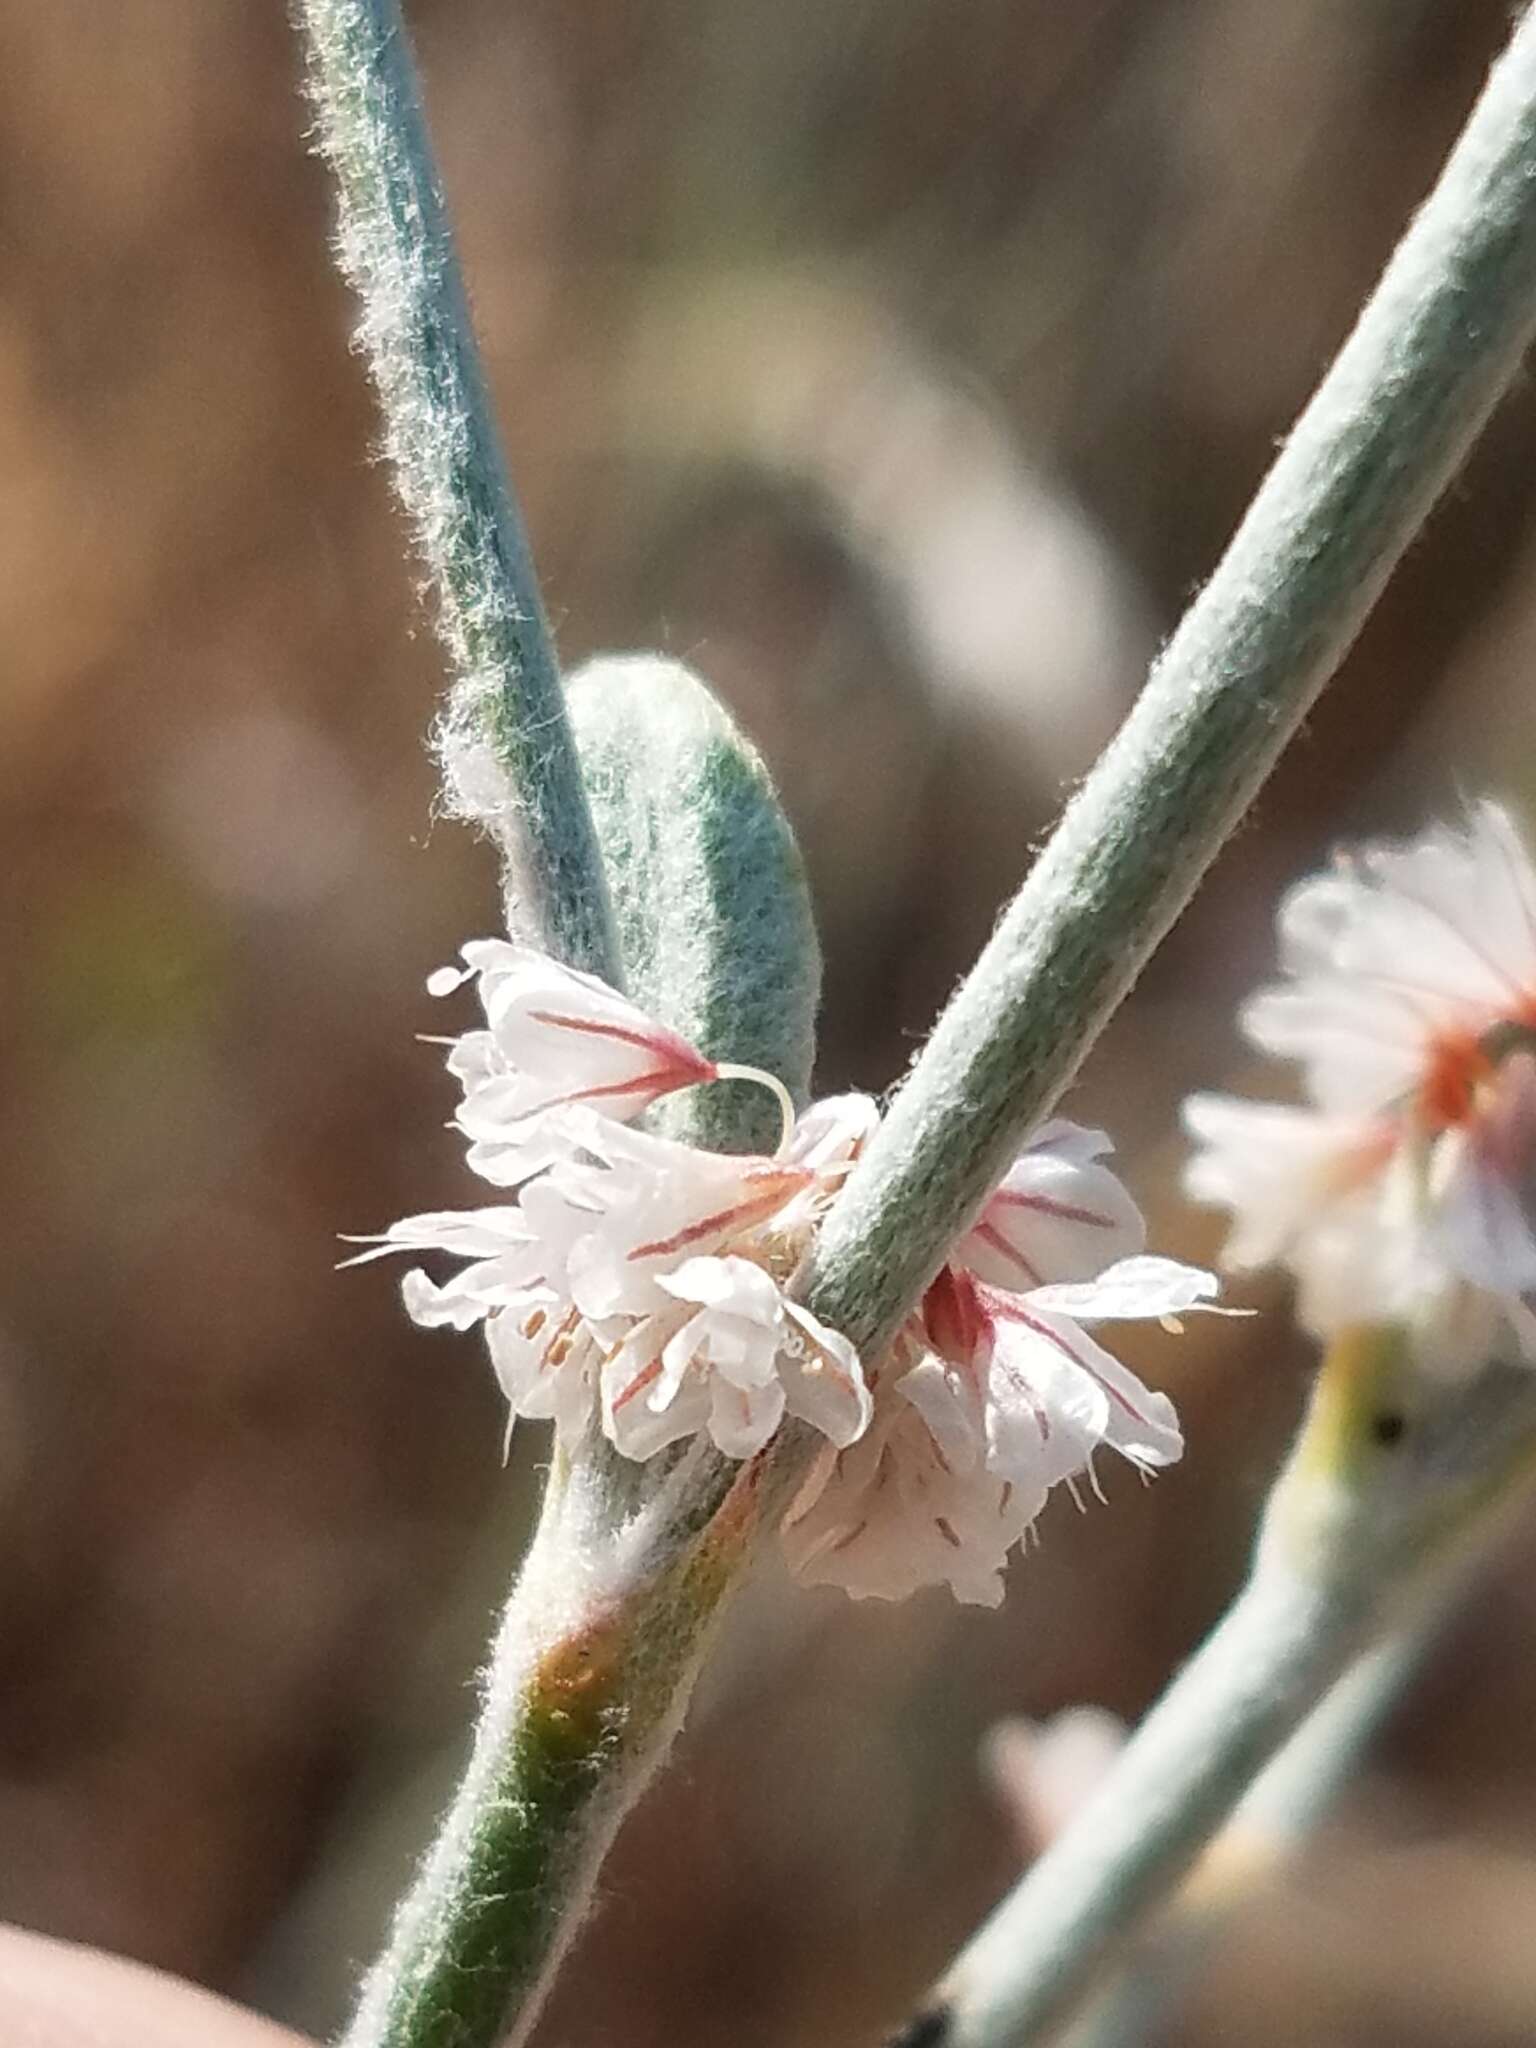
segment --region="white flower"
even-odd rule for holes
[[[782,1541],[789,1568],[803,1583],[836,1585],[855,1598],[903,1599],[923,1586],[948,1584],[958,1600],[995,1607],[1003,1597],[1000,1567],[1008,1551],[1026,1535],[1046,1496],[1043,1488],[1029,1495],[974,1464],[956,1466],[913,1405],[899,1399],[880,1402],[865,1434],[849,1450],[824,1452],[784,1522]]]
[[[755,1231],[773,1231],[798,1197],[815,1197],[819,1180],[814,1170],[783,1158],[715,1153],[642,1132],[580,1121],[574,1127],[590,1163],[564,1162],[551,1176],[555,1185],[579,1201],[594,1220],[567,1255],[566,1268],[571,1294],[583,1313],[594,1318],[650,1313],[669,1305],[663,1281],[683,1260],[723,1250]]]
[[[401,1285],[407,1311],[423,1326],[484,1327],[493,1365],[514,1416],[550,1418],[573,1445],[595,1420],[621,1453],[639,1460],[699,1432],[733,1459],[756,1455],[787,1412],[844,1446],[866,1427],[871,1401],[854,1347],[786,1295],[785,1285],[807,1247],[811,1231],[879,1117],[873,1102],[854,1095],[820,1103],[795,1120],[781,1084],[752,1070],[712,1062],[596,979],[573,973],[527,948],[488,940],[464,948],[468,968],[433,977],[437,993],[477,976],[488,1026],[455,1041],[447,1063],[466,1089],[457,1121],[472,1141],[468,1161],[486,1180],[518,1190],[510,1204],[402,1219],[359,1257],[366,1260],[398,1251],[443,1251],[467,1262],[441,1284],[413,1269]],[[773,1089],[787,1109],[785,1140],[775,1158],[716,1154],[628,1127],[628,1120],[664,1092],[723,1078],[755,1078]]]
[[[549,1164],[550,1110],[581,1104],[609,1119],[628,1123],[664,1094],[722,1077],[720,1067],[597,978],[570,969],[528,945],[485,939],[463,947],[464,969],[441,968],[428,979],[431,993],[445,996],[474,978],[488,1026],[455,1039],[447,1064],[465,1090],[456,1121],[472,1142],[469,1164],[483,1177],[500,1185],[513,1186]]]
[[[602,1368],[604,1430],[623,1453],[639,1459],[678,1439],[705,1429],[719,1450],[732,1457],[749,1458],[762,1448],[787,1411],[815,1425],[837,1446],[848,1445],[862,1433],[870,1417],[870,1398],[853,1345],[787,1297],[767,1271],[747,1258],[731,1256],[691,1258],[657,1283],[679,1304],[669,1315],[645,1317],[636,1322]]]
[[[996,1601],[1005,1554],[1026,1535],[1052,1486],[1091,1469],[1095,1450],[1108,1445],[1145,1471],[1173,1460],[1182,1448],[1173,1411],[1088,1335],[1086,1324],[1124,1316],[1169,1316],[1208,1297],[1209,1277],[1141,1254],[1145,1226],[1133,1201],[1106,1163],[1107,1137],[1057,1120],[1020,1153],[893,1344],[874,1388],[852,1344],[788,1293],[819,1220],[880,1120],[875,1103],[857,1094],[817,1103],[797,1119],[771,1077],[710,1061],[610,989],[521,947],[490,940],[465,947],[466,968],[433,977],[437,992],[476,979],[487,1023],[453,1043],[447,1063],[465,1090],[458,1116],[474,1170],[512,1196],[486,1208],[403,1218],[358,1256],[438,1251],[459,1264],[442,1280],[413,1268],[401,1285],[407,1310],[423,1326],[483,1327],[496,1376],[514,1417],[549,1418],[569,1446],[597,1427],[622,1455],[641,1461],[685,1440],[703,1438],[732,1460],[755,1458],[789,1416],[820,1432],[827,1444],[785,1522],[785,1545],[799,1575],[887,1597],[945,1581],[965,1600]],[[717,1154],[634,1128],[632,1119],[664,1092],[745,1075],[772,1086],[787,1110],[783,1141],[774,1156]]]
[[[995,1287],[1032,1288],[1052,1280],[1088,1278],[1119,1258],[1141,1250],[1145,1242],[1145,1221],[1122,1181],[1099,1161],[1114,1148],[1107,1134],[1055,1119],[1040,1127],[1022,1150],[955,1251],[955,1260]]]
[[[1507,814],[1484,801],[1461,832],[1437,826],[1404,846],[1369,846],[1289,892],[1279,916],[1284,982],[1255,996],[1243,1015],[1247,1034],[1265,1051],[1299,1062],[1308,1104],[1299,1108],[1197,1094],[1186,1106],[1186,1121],[1200,1147],[1187,1172],[1190,1193],[1234,1212],[1224,1261],[1237,1268],[1284,1260],[1297,1274],[1301,1318],[1321,1336],[1372,1317],[1428,1314],[1447,1289],[1471,1289],[1490,1297],[1481,1328],[1502,1319],[1530,1349],[1527,1297],[1536,1291],[1536,872]],[[1462,1313],[1461,1326],[1479,1328],[1479,1316]]]
[[[1167,1318],[1205,1303],[1216,1289],[1212,1276],[1169,1260],[1135,1255],[1144,1237],[1142,1219],[1122,1185],[1099,1161],[1109,1148],[1104,1135],[1057,1122],[1044,1127],[1020,1156],[902,1330],[876,1378],[874,1416],[866,1436],[849,1450],[823,1452],[785,1520],[784,1546],[792,1571],[808,1582],[839,1584],[855,1595],[900,1599],[923,1584],[947,1583],[962,1601],[997,1604],[1005,1555],[1027,1534],[1053,1486],[1091,1470],[1094,1452],[1107,1445],[1145,1472],[1177,1460],[1183,1445],[1171,1402],[1150,1390],[1089,1335],[1083,1324],[1114,1318]],[[995,1271],[1032,1277],[1022,1292],[990,1282]]]

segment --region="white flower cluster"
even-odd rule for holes
[[[1034,1134],[899,1334],[877,1372],[872,1423],[851,1449],[826,1449],[786,1518],[783,1541],[791,1566],[802,1580],[839,1584],[855,1595],[900,1598],[923,1584],[948,1583],[961,1600],[994,1606],[1001,1597],[1000,1569],[1010,1549],[1027,1534],[1053,1486],[1090,1471],[1095,1450],[1107,1445],[1145,1473],[1178,1460],[1183,1443],[1171,1402],[1142,1383],[1087,1332],[1086,1323],[1167,1316],[1201,1306],[1216,1290],[1212,1275],[1143,1252],[1144,1221],[1122,1184],[1101,1161],[1111,1146],[1106,1135],[1054,1120]]]
[[[1224,1261],[1238,1269],[1283,1260],[1297,1274],[1301,1318],[1321,1336],[1364,1321],[1403,1318],[1433,1326],[1442,1365],[1476,1361],[1503,1334],[1536,1358],[1536,874],[1515,826],[1497,804],[1482,802],[1461,832],[1438,826],[1405,845],[1371,845],[1338,857],[1332,871],[1303,881],[1285,897],[1278,920],[1285,982],[1260,992],[1243,1013],[1246,1033],[1264,1051],[1299,1063],[1308,1104],[1295,1107],[1198,1094],[1186,1106],[1187,1123],[1201,1146],[1187,1173],[1191,1194],[1234,1212]]]
[[[785,1520],[785,1550],[799,1576],[886,1598],[947,1581],[962,1599],[995,1602],[1004,1556],[1027,1532],[1052,1486],[1090,1469],[1094,1450],[1108,1444],[1145,1471],[1176,1459],[1182,1446],[1173,1410],[1089,1337],[1084,1324],[1126,1317],[1169,1317],[1210,1297],[1211,1276],[1143,1253],[1143,1219],[1104,1159],[1109,1140],[1061,1121],[1046,1125],[1022,1152],[885,1357],[867,1367],[846,1338],[817,1319],[788,1290],[816,1223],[880,1119],[876,1104],[861,1095],[822,1100],[796,1119],[772,1077],[714,1063],[603,983],[521,945],[488,939],[464,948],[465,968],[444,970],[428,984],[439,995],[476,980],[486,1025],[451,1042],[448,1065],[464,1091],[457,1115],[475,1172],[510,1194],[503,1205],[403,1219],[360,1257],[435,1249],[466,1262],[444,1285],[413,1269],[402,1283],[407,1310],[420,1325],[484,1326],[493,1366],[514,1416],[549,1418],[572,1445],[595,1423],[620,1453],[637,1460],[700,1433],[735,1460],[759,1453],[787,1413],[811,1425],[828,1443]],[[714,1154],[636,1130],[631,1121],[669,1091],[741,1076],[762,1081],[786,1102],[786,1133],[775,1156]]]

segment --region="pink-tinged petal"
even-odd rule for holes
[[[788,1237],[797,1238],[812,1230],[881,1121],[878,1105],[868,1096],[851,1094],[817,1101],[799,1117],[782,1155],[782,1162],[806,1173],[804,1188],[786,1203],[775,1227]]]
[[[1183,1441],[1174,1407],[1165,1395],[1146,1388],[1140,1379],[1075,1323],[1062,1315],[1035,1311],[1032,1307],[1012,1318],[1050,1343],[1059,1358],[1074,1367],[1105,1395],[1107,1404],[1102,1441],[1142,1467],[1159,1467],[1175,1462],[1182,1455]]]
[[[777,1317],[768,1327],[749,1316],[734,1314],[728,1306],[699,1309],[667,1343],[663,1355],[664,1371],[658,1398],[664,1398],[680,1383],[683,1373],[690,1370],[751,1390],[775,1381],[775,1354],[778,1341]]]
[[[782,1295],[777,1283],[758,1263],[737,1256],[689,1258],[670,1273],[658,1276],[657,1285],[679,1300],[744,1317],[768,1329],[776,1329],[781,1317]]]
[[[467,1095],[503,1076],[506,1070],[491,1033],[485,1030],[471,1030],[450,1041],[445,1060],[446,1070],[458,1079]]]
[[[981,1391],[974,1374],[930,1351],[896,1381],[895,1393],[918,1410],[949,1466],[959,1474],[977,1470],[985,1455],[986,1437]]]
[[[822,1172],[856,1158],[878,1127],[881,1118],[878,1104],[868,1095],[852,1093],[816,1101],[798,1118],[784,1156],[794,1164]]]
[[[888,1429],[879,1429],[845,1452],[827,1451],[816,1461],[782,1525],[781,1542],[788,1569],[801,1583],[836,1585],[855,1598],[904,1599],[925,1584],[944,1582],[929,1564],[923,1530],[904,1513],[907,1505],[896,1486]],[[1001,1599],[1000,1552],[985,1575],[989,1581],[990,1605]]]
[[[657,1284],[691,1259],[721,1253],[757,1229],[770,1226],[777,1213],[807,1181],[806,1171],[761,1159],[700,1152],[610,1125],[591,1144],[603,1165],[585,1174],[569,1166],[559,1171],[560,1184],[577,1189],[597,1208],[590,1242],[573,1248],[567,1269],[575,1299],[585,1313],[595,1316],[651,1313],[673,1299]]]
[[[1184,1106],[1184,1124],[1200,1146],[1185,1170],[1185,1189],[1194,1200],[1233,1210],[1233,1229],[1222,1254],[1228,1268],[1249,1269],[1288,1255],[1330,1205],[1377,1182],[1392,1157],[1399,1133],[1389,1120],[1323,1116],[1310,1110],[1197,1093]]]
[[[472,1139],[495,1140],[499,1127],[515,1126],[564,1106],[582,1102],[619,1121],[633,1118],[663,1094],[716,1078],[716,1066],[681,1037],[596,978],[571,969],[532,948],[505,941],[477,941],[463,948],[466,970],[442,970],[431,982],[435,993],[449,993],[469,976],[476,976],[489,1031],[468,1033],[448,1059],[467,1091],[459,1120]]]
[[[785,1301],[786,1330],[778,1357],[779,1372],[790,1412],[815,1427],[839,1448],[856,1441],[868,1426],[873,1406],[858,1354],[850,1341],[795,1302]]]
[[[1464,832],[1437,827],[1402,845],[1370,845],[1340,859],[1334,874],[1305,882],[1290,894],[1281,910],[1282,951],[1292,984],[1260,993],[1246,1013],[1247,1028],[1266,1050],[1304,1062],[1309,1092],[1324,1109],[1373,1113],[1415,1094],[1439,1043],[1449,1035],[1473,1040],[1501,1021],[1529,1017],[1536,978],[1536,874],[1510,820],[1494,805],[1476,807]]]
[[[596,1351],[590,1339],[551,1292],[531,1291],[522,1301],[508,1305],[486,1321],[488,1351],[499,1385],[514,1414],[525,1419],[555,1419],[565,1443],[576,1441],[593,1406]]]
[[[1043,1147],[1033,1142],[1021,1152],[956,1250],[958,1259],[989,1284],[1025,1289],[1050,1281],[1084,1279],[1145,1243],[1145,1225],[1138,1207],[1118,1177],[1091,1155],[1101,1149],[1102,1135],[1059,1122],[1050,1127],[1050,1142]]]
[[[805,1183],[800,1171],[763,1165],[724,1181],[678,1189],[658,1189],[632,1213],[608,1219],[610,1232],[621,1251],[632,1285],[641,1290],[692,1257],[710,1254],[768,1224]]]
[[[1483,830],[1475,816],[1466,835],[1439,826],[1402,845],[1367,845],[1355,855],[1354,867],[1375,886],[1368,918],[1363,915],[1346,935],[1338,965],[1354,971],[1392,970],[1412,960],[1415,974],[1464,998],[1498,1008],[1522,995],[1520,964],[1499,956],[1499,926],[1490,920],[1490,890],[1500,879],[1497,849],[1483,841]]]
[[[510,1405],[520,1414],[548,1413],[548,1406],[530,1410],[523,1405],[531,1389],[543,1380],[545,1355],[563,1321],[563,1310],[550,1290],[532,1290],[522,1303],[505,1305],[486,1322],[487,1345],[497,1380]]]
[[[1112,1138],[1102,1129],[1082,1126],[1066,1118],[1051,1118],[1034,1129],[1028,1141],[1027,1152],[1035,1154],[1050,1153],[1076,1164],[1087,1164],[1110,1155],[1115,1150]]]
[[[1334,966],[1337,946],[1359,913],[1364,892],[1355,877],[1327,869],[1297,882],[1282,895],[1276,917],[1282,969],[1296,979],[1330,972]]]
[[[1503,1062],[1486,1104],[1470,1129],[1448,1133],[1436,1149],[1429,1234],[1433,1250],[1463,1279],[1498,1294],[1521,1296],[1536,1290],[1536,1216],[1532,1204],[1536,1183],[1536,1060],[1524,1052],[1511,1055]]]
[[[1369,846],[1352,855],[1341,855],[1335,873],[1303,882],[1282,903],[1279,920],[1283,962],[1298,987],[1351,989],[1363,1014],[1380,1002],[1383,1016],[1399,1006],[1406,1018],[1432,1022],[1442,1006],[1481,1002],[1502,985],[1502,974],[1483,960],[1476,938],[1468,945],[1457,923],[1415,895],[1417,854],[1411,850],[1400,873],[1403,891],[1385,873],[1398,865],[1399,855],[1389,849]],[[1459,861],[1464,918],[1471,866]]]
[[[485,1136],[474,1136],[466,1124],[462,1105],[456,1123],[471,1140],[466,1153],[466,1163],[479,1177],[497,1187],[520,1189],[570,1157],[570,1140],[558,1112],[505,1127],[488,1123]]]
[[[665,1300],[652,1286],[643,1296],[636,1287],[624,1261],[622,1248],[601,1231],[593,1231],[573,1242],[564,1264],[564,1279],[574,1305],[582,1315],[595,1321],[628,1314],[647,1314],[661,1310]]]
[[[585,1071],[593,1078],[619,1078],[626,1072],[667,1066],[696,1080],[712,1079],[715,1066],[677,1033],[651,1017],[599,979],[566,967],[529,947],[499,947],[494,965],[481,968],[481,991],[488,1023],[500,1049],[511,1065],[543,1076]]]
[[[785,1409],[785,1392],[777,1380],[752,1388],[736,1385],[716,1375],[710,1383],[710,1409],[708,1429],[716,1448],[726,1457],[744,1459],[757,1455],[779,1424]]]
[[[551,1416],[559,1442],[568,1450],[574,1451],[587,1437],[597,1409],[597,1375],[598,1355],[594,1347],[579,1370],[564,1370],[552,1375],[553,1395]]]
[[[1215,1274],[1165,1257],[1145,1254],[1122,1260],[1088,1282],[1046,1286],[1030,1293],[1027,1304],[1031,1311],[1043,1310],[1084,1322],[1172,1317],[1208,1305],[1220,1291]]]
[[[671,1321],[646,1318],[640,1321],[602,1364],[600,1378],[604,1432],[623,1456],[644,1461],[659,1450],[694,1434],[709,1422],[710,1392],[706,1377],[685,1372],[672,1386],[664,1388],[664,1349],[676,1326]]]
[[[825,1453],[813,1468],[783,1524],[782,1543],[791,1572],[804,1582],[837,1585],[854,1598],[901,1599],[927,1585],[947,1585],[961,1601],[995,1607],[1002,1597],[1001,1567],[1009,1550],[1025,1533],[1045,1498],[981,1471],[960,1475],[948,1464],[918,1411],[901,1399],[889,1399],[864,1436],[847,1450]]]
[[[540,1244],[567,1246],[575,1236],[593,1228],[604,1213],[604,1203],[592,1177],[571,1160],[565,1158],[521,1191],[518,1209],[528,1233]]]
[[[660,1342],[661,1372],[648,1386],[647,1399],[653,1409],[661,1411],[676,1397],[691,1370],[697,1367],[701,1376],[705,1373],[703,1349],[707,1336],[707,1318],[704,1314],[688,1315],[686,1309],[646,1319],[647,1344],[651,1352]],[[676,1318],[680,1314],[686,1318],[679,1326]]]
[[[467,1292],[458,1278],[438,1287],[422,1269],[412,1269],[401,1278],[401,1295],[403,1304],[410,1319],[422,1328],[449,1327],[464,1332],[487,1315],[487,1305],[471,1292]]]
[[[1308,1088],[1319,1107],[1328,1112],[1368,1116],[1385,1109],[1417,1087],[1429,1037],[1447,1021],[1447,1005],[1419,994],[1390,991],[1340,977],[1260,990],[1241,1010],[1241,1024],[1252,1042],[1276,1057],[1300,1061],[1305,1068]]]
[[[516,1208],[508,1206],[467,1211],[430,1212],[396,1221],[387,1231],[368,1238],[350,1238],[343,1241],[365,1244],[368,1248],[341,1262],[342,1268],[364,1264],[407,1250],[441,1250],[467,1259],[517,1254],[530,1244],[530,1235]]]
[[[1083,1472],[1111,1426],[1111,1399],[1106,1389],[1063,1348],[1055,1325],[1045,1318],[998,1321],[986,1360],[985,1450],[988,1469],[1022,1486],[1048,1489]]]
[[[584,1071],[573,1063],[554,1075],[541,1076],[515,1069],[488,1079],[467,1094],[455,1119],[468,1136],[482,1138],[528,1136],[522,1127],[534,1124],[552,1112],[584,1104],[619,1122],[630,1121],[663,1095],[710,1077],[659,1063],[631,1063],[626,1072],[593,1071],[594,1062],[586,1062]]]

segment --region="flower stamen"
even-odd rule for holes
[[[754,1083],[769,1090],[777,1101],[781,1116],[781,1137],[774,1156],[783,1156],[788,1148],[797,1119],[797,1114],[789,1090],[779,1078],[766,1070],[732,1063],[716,1063],[712,1078],[716,1080],[735,1080]]]

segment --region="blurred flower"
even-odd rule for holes
[[[361,1259],[407,1250],[442,1250],[467,1262],[442,1285],[414,1268],[401,1285],[407,1311],[421,1326],[484,1327],[494,1369],[514,1416],[553,1419],[565,1442],[575,1443],[594,1419],[619,1451],[637,1460],[700,1432],[734,1459],[755,1455],[788,1412],[845,1445],[864,1430],[871,1403],[855,1348],[784,1292],[818,1218],[879,1116],[864,1096],[826,1100],[796,1119],[783,1086],[765,1073],[711,1061],[605,984],[518,944],[485,940],[464,947],[465,968],[435,973],[428,986],[444,995],[475,978],[487,1025],[451,1041],[447,1064],[465,1091],[456,1121],[470,1139],[469,1164],[487,1181],[517,1190],[512,1202],[473,1211],[423,1214],[393,1224]],[[785,1110],[784,1140],[776,1156],[717,1154],[626,1127],[662,1094],[724,1078],[753,1078],[777,1093]]]
[[[1109,1775],[1127,1741],[1126,1723],[1107,1708],[1085,1705],[1065,1709],[1040,1722],[1019,1716],[1002,1719],[988,1730],[980,1749],[984,1769],[1014,1831],[1021,1858],[1032,1862],[1061,1834]]]
[[[1010,1549],[1027,1534],[1053,1486],[1092,1469],[1094,1452],[1107,1444],[1145,1472],[1177,1460],[1183,1446],[1171,1402],[1148,1389],[1082,1327],[1097,1320],[1169,1316],[1207,1301],[1216,1289],[1210,1274],[1141,1253],[1143,1220],[1121,1182],[1098,1161],[1110,1146],[1105,1136],[1056,1120],[1023,1150],[872,1376],[875,1412],[867,1433],[850,1449],[824,1451],[785,1520],[784,1543],[791,1569],[806,1582],[839,1584],[857,1597],[901,1598],[921,1585],[947,1583],[961,1600],[993,1606],[1002,1596],[1000,1569]],[[1023,1293],[993,1283],[997,1272],[1029,1282]]]
[[[1204,1094],[1190,1098],[1185,1118],[1200,1147],[1187,1172],[1190,1193],[1234,1212],[1224,1262],[1238,1268],[1282,1260],[1298,1276],[1301,1316],[1318,1335],[1376,1318],[1434,1319],[1442,1332],[1441,1359],[1480,1357],[1501,1325],[1536,1357],[1536,1057],[1536,871],[1513,823],[1497,804],[1481,802],[1462,831],[1436,826],[1403,846],[1368,845],[1290,891],[1280,910],[1281,963],[1289,979],[1257,995],[1244,1012],[1245,1031],[1264,1051],[1299,1062],[1310,1106],[1299,1108]]]

